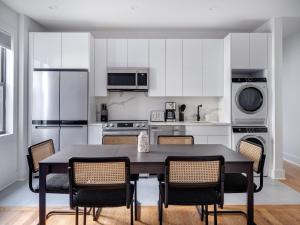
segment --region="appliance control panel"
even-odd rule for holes
[[[108,121],[108,122],[103,124],[103,130],[136,130],[138,129],[143,130],[148,129],[148,121],[140,120],[133,120],[131,121]]]

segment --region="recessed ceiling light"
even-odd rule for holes
[[[48,6],[48,9],[51,10],[57,10],[58,8],[58,6],[56,5],[52,5]]]

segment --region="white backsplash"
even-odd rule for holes
[[[150,120],[150,114],[152,110],[165,110],[165,102],[169,101],[173,101],[177,103],[177,120],[178,118],[178,105],[186,104],[185,117],[185,121],[192,121],[196,120],[197,108],[198,105],[202,104],[201,120],[204,120],[203,115],[207,114],[210,120],[218,121],[218,112],[219,102],[220,98],[216,97],[148,97],[147,93],[137,92],[110,92],[108,97],[96,97],[97,110],[101,110],[101,104],[105,103],[108,107],[108,116],[109,120],[128,120],[132,119],[139,120]]]

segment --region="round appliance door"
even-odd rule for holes
[[[252,135],[249,135],[245,136],[239,140],[237,144],[236,149],[239,149],[240,145],[240,142],[244,140],[244,141],[248,141],[258,145],[262,147],[263,151],[265,151],[266,145],[265,147],[266,143],[266,142],[263,138],[256,136]]]
[[[236,103],[239,109],[243,112],[247,114],[252,114],[256,113],[260,110],[261,110],[264,104],[264,94],[262,90],[259,87],[251,85],[248,85],[241,87],[236,96]]]

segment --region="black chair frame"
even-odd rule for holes
[[[258,193],[259,192],[263,189],[264,171],[264,167],[266,156],[264,153],[264,149],[262,147],[262,152],[261,159],[259,163],[258,169],[259,179],[259,185],[254,189],[254,193]],[[247,213],[243,212],[245,211],[237,210],[225,210],[223,211],[217,211],[217,214],[240,214],[245,216],[246,217],[247,217]],[[202,209],[201,211],[205,213],[206,212],[209,214],[215,213],[212,211],[208,211],[202,206],[201,205]],[[249,141],[245,141],[259,147],[261,147],[261,146],[255,143]],[[201,220],[203,220],[203,216],[201,213]],[[220,205],[220,208],[223,209],[223,205]]]
[[[102,190],[100,189],[105,189],[126,188],[126,207],[130,209],[130,215],[131,225],[133,225],[133,200],[130,199],[130,161],[128,157],[108,157],[110,158],[105,157],[101,158],[88,158],[74,157],[69,160],[69,166],[68,168],[70,185],[69,189],[70,199],[70,207],[76,209],[76,220],[75,218],[76,225],[78,225],[78,207],[73,204],[73,197],[77,190],[80,189],[93,190],[97,189]],[[91,185],[79,185],[75,184],[74,179],[74,162],[88,162],[92,163],[103,162],[125,162],[125,174],[126,172],[125,180],[125,184],[113,184],[105,185],[107,184],[99,185],[101,184]],[[93,209],[94,220],[97,220],[100,215],[101,209],[100,207],[95,206]],[[84,207],[83,218],[84,225],[86,225],[86,218],[87,212],[86,207]],[[97,212],[95,212],[95,208],[98,208]]]
[[[161,193],[159,193],[159,202],[158,207],[159,215],[158,213],[159,219],[159,221],[160,225],[162,225],[163,215],[163,205],[164,203],[166,209],[169,205],[169,198],[168,191],[169,187],[196,188],[212,188],[220,193],[220,198],[218,203],[214,204],[214,224],[217,225],[217,204],[222,205],[224,200],[224,157],[222,156],[194,156],[196,157],[190,156],[186,157],[176,156],[168,156],[165,162],[165,197],[164,202],[161,196]],[[170,171],[169,169],[170,161],[218,161],[220,162],[219,177],[219,181],[216,183],[205,183],[193,184],[189,183],[185,184],[174,184],[169,182],[169,177]],[[206,209],[206,212],[202,211],[202,212],[201,216],[205,214],[206,224],[207,225],[208,223],[208,205],[205,205]]]

